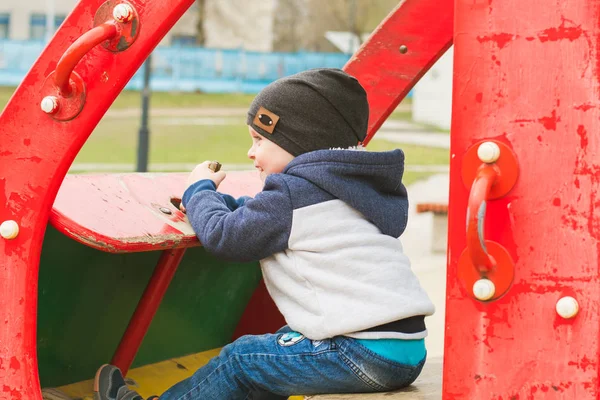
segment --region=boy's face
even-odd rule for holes
[[[251,127],[249,127],[249,133],[252,139],[252,145],[248,152],[248,157],[254,161],[254,165],[260,172],[260,178],[264,181],[268,175],[282,172],[289,162],[293,160],[294,156],[283,149],[271,141],[266,139]]]

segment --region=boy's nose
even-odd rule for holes
[[[249,159],[254,159],[254,146],[252,146],[248,151],[247,155]]]

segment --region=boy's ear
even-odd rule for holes
[[[254,118],[253,123],[260,128],[270,134],[273,134],[276,125],[279,120],[279,116],[261,106],[257,112]]]

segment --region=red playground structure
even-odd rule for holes
[[[600,399],[600,0],[549,3],[543,0],[405,0],[379,26],[344,68],[358,79],[367,91],[371,109],[368,141],[414,85],[453,43],[454,47],[445,339],[442,399]],[[40,310],[54,307],[57,313],[82,319],[90,313],[82,308],[86,300],[72,299],[65,302],[74,308],[39,301],[41,261],[49,275],[61,273],[79,279],[44,260],[53,242],[103,260],[107,271],[118,270],[121,260],[142,260],[157,263],[144,289],[130,295],[141,300],[133,302],[125,320],[130,320],[106,347],[90,348],[89,364],[77,368],[65,361],[65,373],[54,381],[64,385],[90,375],[101,359],[129,370],[137,354],[141,365],[191,353],[182,347],[164,350],[160,355],[138,354],[143,339],[154,335],[150,326],[170,285],[186,286],[173,277],[186,252],[202,250],[173,197],[182,194],[183,174],[67,175],[67,171],[86,140],[114,100],[163,37],[194,1],[193,0],[80,0],[35,63],[0,116],[0,399],[42,400],[40,378],[69,351],[66,344],[51,349],[38,340]],[[207,272],[221,274],[219,281],[236,286],[235,294],[224,295],[218,312],[209,301],[194,298],[207,315],[221,314],[212,323],[219,328],[205,334],[209,340],[195,352],[217,347],[244,333],[268,332],[283,323],[254,271],[240,272],[240,276],[210,268],[216,261],[207,258]],[[252,173],[232,174],[223,190],[234,195],[255,194],[261,185]],[[203,283],[207,293],[216,279],[214,274]],[[169,322],[187,323],[183,316]],[[171,336],[172,343],[185,341]]]

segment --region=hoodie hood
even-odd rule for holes
[[[406,189],[402,182],[404,167],[404,154],[400,149],[387,152],[374,152],[350,150],[319,150],[303,154],[297,157],[288,164],[283,173],[301,178],[308,181],[346,203],[364,215],[367,219],[378,227],[382,233],[398,238],[406,228],[408,212],[408,201]]]

